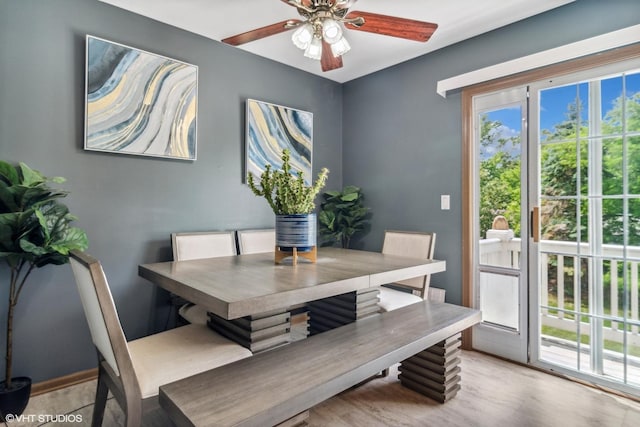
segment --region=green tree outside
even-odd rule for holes
[[[502,122],[490,120],[485,113],[481,117],[481,128],[480,151],[481,160],[480,169],[480,234],[483,239],[490,228],[494,219],[498,215],[505,216],[516,237],[520,237],[520,217],[521,213],[520,202],[521,193],[520,186],[520,173],[521,169],[520,160],[521,141],[519,136],[505,136],[501,130],[503,126]]]

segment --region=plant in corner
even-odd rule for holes
[[[329,172],[328,168],[322,168],[312,186],[306,186],[302,170],[293,174],[290,162],[290,151],[285,149],[282,154],[282,165],[281,170],[272,170],[271,165],[267,164],[261,175],[260,183],[256,184],[253,176],[250,172],[247,177],[247,183],[254,194],[265,198],[276,215],[276,244],[282,251],[292,251],[295,247],[296,251],[305,252],[312,250],[316,244],[316,223],[314,211],[315,207],[314,201],[317,195],[324,186]]]
[[[318,218],[320,226],[320,233],[326,243],[332,243],[337,242],[344,248],[349,248],[352,237],[357,233],[365,231],[368,225],[369,209],[363,205],[363,195],[360,188],[355,186],[347,186],[341,191],[326,191],[322,196],[324,200],[322,201]]]
[[[84,250],[88,246],[86,232],[70,225],[75,218],[59,199],[67,196],[68,192],[51,188],[48,182],[57,183],[65,182],[63,177],[48,178],[22,163],[16,166],[0,160],[0,257],[9,268],[8,286],[8,309],[6,331],[6,355],[5,380],[0,383],[0,417],[3,421],[6,414],[21,414],[28,402],[31,380],[27,377],[12,378],[13,338],[13,328],[14,312],[21,293],[32,271],[50,264],[59,265],[67,263],[70,251],[75,249]],[[25,393],[26,388],[26,400],[16,396]]]

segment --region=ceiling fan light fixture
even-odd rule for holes
[[[297,48],[303,49],[307,49],[310,44],[314,38],[313,29],[310,24],[304,24],[294,31],[292,35],[292,41]]]
[[[322,34],[324,39],[327,43],[332,44],[338,42],[342,37],[342,30],[340,24],[333,19],[327,18],[322,21]]]
[[[323,72],[335,70],[343,66],[342,56],[350,50],[351,46],[344,36],[345,29],[355,30],[419,42],[427,42],[439,25],[434,23],[362,11],[349,11],[358,0],[279,0],[297,9],[300,18],[281,21],[222,39],[222,42],[232,46],[236,46],[292,30],[292,43],[303,51],[305,56],[319,61]]]
[[[312,40],[307,47],[304,53],[304,56],[316,60],[320,60],[322,55],[322,44],[320,39],[316,37],[313,37]]]
[[[334,56],[336,57],[341,56],[348,52],[351,48],[350,44],[347,41],[344,37],[341,37],[341,39],[331,45],[331,49]]]

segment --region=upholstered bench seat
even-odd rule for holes
[[[181,317],[188,322],[192,324],[207,325],[208,319],[207,309],[200,305],[191,303],[188,303],[181,306],[178,312]]]
[[[251,356],[251,351],[217,334],[207,327],[201,324],[192,324],[128,342],[128,346],[134,368],[141,390],[142,398],[156,396],[160,386],[184,378]],[[183,348],[188,348],[190,352],[185,352]],[[212,345],[215,345],[215,351],[212,351]]]
[[[404,292],[395,290],[382,286],[380,289],[379,299],[380,297],[379,307],[385,312],[391,311],[405,306],[423,301],[421,297],[408,292]]]

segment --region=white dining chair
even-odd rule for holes
[[[250,254],[259,253],[274,252],[276,242],[275,229],[254,229],[252,230],[238,230],[237,234],[239,254]]]
[[[181,261],[237,255],[235,236],[235,231],[228,231],[224,232],[197,232],[171,233],[173,256],[174,261]],[[181,305],[177,313],[189,323],[206,325],[208,321],[207,309],[195,302],[188,302]]]
[[[392,255],[404,256],[425,259],[433,259],[436,237],[435,233],[414,232],[400,231],[385,231],[382,253]],[[381,287],[379,296],[380,300],[379,305],[383,311],[390,311],[411,304],[422,301],[428,293],[430,282],[430,275],[426,275],[410,279],[396,282]]]
[[[216,231],[214,232],[197,232],[171,233],[173,255],[174,261],[201,259],[237,255],[235,239],[235,233],[231,231],[220,232]]]
[[[75,251],[70,253],[70,262],[94,344],[98,353],[98,378],[92,423],[93,427],[101,426],[109,390],[124,411],[127,427],[139,427],[145,411],[159,407],[157,400],[160,386],[236,361],[252,355],[249,350],[221,336],[206,326],[194,324],[173,329],[128,342],[122,329],[104,270],[98,260],[83,252]]]

